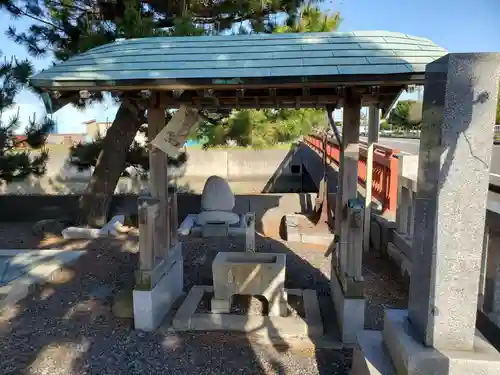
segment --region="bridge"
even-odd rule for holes
[[[396,263],[404,277],[411,277],[415,211],[416,207],[419,139],[405,139],[383,138],[380,142],[374,144],[372,196],[375,209],[370,214],[370,246]],[[479,317],[483,324],[491,322],[500,328],[500,270],[500,253],[497,249],[500,245],[500,174],[500,146],[494,145],[492,152],[489,187],[483,248],[481,262],[481,274],[478,303]],[[325,143],[322,135],[310,134],[304,138],[299,146],[302,165],[319,189],[324,169],[322,157],[326,151],[330,193],[336,194],[338,173],[340,162],[340,148],[335,138],[328,137]],[[365,197],[367,162],[367,145],[366,138],[361,138],[358,165],[358,192],[360,196]]]

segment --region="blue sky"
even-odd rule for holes
[[[325,1],[321,7],[341,12],[342,23],[339,31],[370,30],[386,30],[405,33],[428,38],[451,52],[500,52],[500,0],[426,0],[412,1],[390,0],[342,0],[340,1]],[[58,124],[58,131],[64,133],[84,131],[83,122],[92,119],[100,121],[113,121],[117,107],[107,103],[94,106],[84,111],[80,111],[68,106],[58,111],[54,116]],[[34,112],[38,118],[44,115],[43,105],[36,97],[28,92],[23,92],[17,98],[21,120],[25,125]],[[9,40],[4,34],[0,32],[0,48],[5,56],[27,57],[25,49]],[[0,12],[0,26],[15,25],[19,30],[27,25],[22,21],[15,21],[3,12]],[[36,69],[44,69],[50,65],[50,59],[39,59],[34,61]],[[8,116],[18,111],[16,107],[4,115]]]

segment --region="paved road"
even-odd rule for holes
[[[388,147],[399,149],[403,153],[414,154],[418,154],[419,150],[419,139],[405,139],[383,138],[379,138],[379,143]],[[500,186],[500,145],[494,145],[492,152],[492,160],[490,172],[490,183],[497,186]],[[361,139],[366,140],[365,137]]]

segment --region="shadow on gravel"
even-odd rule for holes
[[[197,332],[175,333],[162,329],[155,333],[147,333],[133,330],[133,320],[128,318],[117,318],[113,313],[113,303],[118,295],[129,297],[134,286],[134,272],[138,266],[137,239],[131,236],[123,239],[98,239],[81,246],[88,251],[72,265],[59,272],[52,281],[39,288],[17,305],[0,313],[0,374],[33,374],[37,373],[62,374],[208,374],[324,374],[347,375],[352,355],[348,350],[323,349],[311,346],[264,345],[241,333],[217,332]],[[292,289],[315,289],[318,295],[326,338],[338,342],[338,330],[329,286],[330,258],[324,256],[324,249],[289,243],[257,235],[256,240],[257,251],[283,253],[287,255],[287,272],[285,287]],[[193,285],[212,285],[211,263],[218,251],[241,251],[244,243],[234,239],[223,241],[200,239],[189,239],[184,242],[184,291],[188,292]],[[375,303],[379,310],[388,303],[387,291],[394,291],[390,305],[400,305],[404,303],[395,281],[387,273],[386,261],[366,256],[365,275],[368,285],[375,280],[377,285],[367,289],[367,295],[374,295],[374,302],[368,301],[367,324],[368,328],[378,328],[379,322],[369,322],[370,310]],[[263,196],[263,203],[259,205],[258,218],[277,205],[279,196]],[[127,298],[122,300],[122,312],[127,309]],[[259,219],[256,227],[264,227]],[[70,244],[59,243],[59,248]]]

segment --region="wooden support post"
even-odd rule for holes
[[[374,143],[378,141],[380,118],[379,109],[375,106],[370,106],[369,111],[369,122],[368,135],[367,150],[366,173],[365,200],[364,222],[363,229],[363,248],[365,252],[368,252],[370,248],[370,234],[371,218],[372,196],[373,155],[374,149]]]
[[[150,197],[139,197],[138,202],[139,239],[139,253],[140,263],[139,268],[140,270],[149,271],[153,269],[155,265],[153,241],[154,241],[154,224],[159,212],[158,200]]]
[[[169,242],[171,247],[175,246],[178,241],[177,233],[178,225],[178,219],[177,196],[177,192],[175,187],[169,188],[168,191],[168,203],[169,201],[168,208],[169,216],[170,238]]]
[[[340,183],[340,206],[338,212],[340,212],[339,222],[340,230],[339,248],[340,264],[339,277],[344,283],[344,288],[347,289],[348,279],[355,281],[362,279],[361,269],[362,269],[361,259],[362,255],[362,232],[353,226],[353,218],[348,213],[348,201],[357,197],[358,162],[359,158],[359,134],[361,102],[361,96],[351,89],[347,89],[344,104],[343,117],[344,115],[343,136],[342,138],[343,144],[341,156]]]
[[[168,157],[164,152],[151,144],[152,141],[165,126],[165,108],[159,106],[159,100],[150,107],[147,114],[148,120],[149,162],[150,160],[150,182],[151,196],[158,199],[159,203],[159,217],[155,225],[153,246],[155,258],[163,259],[170,248],[169,238],[170,238],[168,206],[168,178],[167,167]]]

